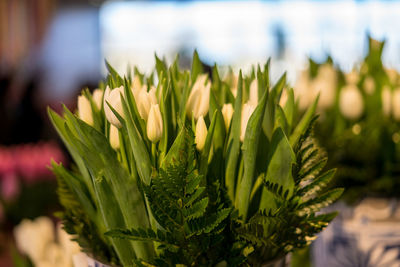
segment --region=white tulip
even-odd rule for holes
[[[150,111],[148,116],[147,127],[147,136],[150,141],[154,143],[158,142],[161,139],[163,131],[163,125],[162,116],[158,104],[154,104],[156,105],[151,105]]]
[[[323,109],[328,109],[334,104],[336,91],[336,83],[328,79],[324,79],[323,77],[318,77],[311,82],[311,89],[312,93],[310,93],[311,97],[311,99],[315,98],[318,94],[319,93],[320,95],[318,103],[318,108]]]
[[[96,105],[99,110],[101,109],[101,106],[103,101],[103,97],[104,91],[100,89],[95,89],[93,93],[92,97]]]
[[[124,113],[123,111],[121,95],[124,96],[124,90],[123,86],[116,88],[112,89],[112,91],[107,85],[104,95],[104,109],[105,115],[108,121],[115,126],[119,128],[123,127],[121,123],[118,119],[108,105],[107,102],[112,106],[121,117],[124,117]]]
[[[85,253],[81,252],[79,253],[77,253],[72,256],[73,264],[74,267],[88,267],[88,263],[87,256]]]
[[[233,73],[230,78],[231,82],[231,86],[230,88],[233,95],[235,97],[237,96],[238,82],[238,76],[234,75]]]
[[[140,114],[141,118],[147,121],[151,106],[157,104],[156,93],[156,88],[152,86],[149,92],[147,92],[147,86],[144,86],[138,95],[138,101],[136,101],[139,114]]]
[[[394,90],[392,100],[392,113],[395,120],[399,121],[400,119],[400,88],[396,88],[398,89]]]
[[[310,105],[313,98],[314,93],[311,89],[310,81],[308,72],[307,70],[301,72],[298,79],[297,80],[295,85],[295,89],[296,99],[298,99],[299,103],[299,109],[303,110],[307,109],[309,105]]]
[[[195,138],[196,147],[198,151],[202,151],[204,147],[207,135],[207,127],[204,120],[203,116],[199,116],[198,120],[196,125]]]
[[[391,100],[392,102],[391,95],[391,91],[390,87],[386,85],[386,86],[383,87],[381,95],[382,101],[383,114],[386,116],[390,116],[391,111],[392,107],[392,105]]]
[[[364,81],[364,82],[363,86],[366,93],[370,95],[375,91],[375,83],[374,79],[370,76],[367,76]]]
[[[118,128],[111,124],[110,127],[110,135],[109,140],[110,138],[110,144],[112,148],[116,150],[120,148],[120,145],[119,132]]]
[[[352,72],[345,74],[345,78],[347,83],[350,84],[356,84],[358,82],[359,78],[359,74],[354,70]]]
[[[348,85],[341,90],[340,95],[339,102],[339,106],[340,110],[344,116],[350,119],[356,119],[360,117],[362,115],[364,108],[363,98],[361,93],[355,85]]]
[[[241,124],[240,141],[242,142],[244,141],[247,125],[250,118],[255,109],[256,108],[248,103],[245,103],[242,108],[241,120]]]
[[[93,126],[93,115],[91,105],[89,100],[84,95],[80,95],[79,97],[78,95],[77,107],[78,105],[78,112],[79,118],[88,124]]]
[[[320,95],[318,103],[318,108],[323,109],[327,109],[331,107],[334,103],[336,94],[337,80],[337,75],[335,69],[329,64],[324,64],[319,68],[317,77],[312,82],[311,87],[313,92],[311,102],[319,93]]]
[[[40,217],[32,221],[25,218],[19,225],[14,228],[14,236],[16,241],[16,245],[19,250],[23,253],[29,256],[35,264],[39,262],[46,257],[47,253],[47,249],[46,249],[49,244],[53,243],[55,239],[54,234],[54,227],[52,222],[49,218],[45,217]]]
[[[222,108],[222,113],[224,120],[225,125],[227,132],[229,129],[229,128],[233,114],[234,110],[233,111],[233,107],[231,103],[227,103],[229,104],[224,104]]]
[[[251,82],[249,92],[249,98],[248,103],[253,106],[256,107],[258,103],[258,83],[257,79],[256,79]]]
[[[207,79],[207,75],[199,75],[195,83],[192,88],[191,92],[188,98],[186,105],[186,109],[187,115],[190,119],[193,117],[197,120],[200,116],[204,117],[207,113],[209,108],[209,103],[211,84],[210,82],[205,83]]]

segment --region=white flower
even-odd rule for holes
[[[207,135],[207,127],[204,120],[203,116],[200,116],[198,119],[196,126],[195,139],[196,146],[197,150],[202,151],[204,147]]]
[[[244,141],[247,125],[250,118],[255,109],[255,107],[247,103],[245,103],[242,108],[241,120],[241,124],[240,141],[242,142]]]
[[[312,102],[319,93],[320,95],[318,103],[318,107],[321,109],[326,109],[332,106],[334,102],[336,94],[337,81],[337,77],[335,69],[329,64],[324,64],[319,68],[317,77],[313,80],[311,84],[312,94]]]
[[[375,91],[375,83],[374,79],[370,76],[367,76],[364,81],[364,82],[363,86],[366,93],[370,95]]]
[[[311,103],[312,99],[314,99],[314,94],[315,94],[311,88],[310,82],[309,75],[307,70],[305,70],[300,73],[299,77],[296,82],[295,87],[295,93],[299,102],[299,109],[304,110],[308,108],[308,107]]]
[[[400,119],[400,88],[396,88],[398,89],[394,90],[392,100],[392,113],[395,120],[399,121]]]
[[[87,256],[85,253],[81,252],[80,253],[74,254],[72,259],[73,261],[73,266],[76,267],[88,267],[88,263]]]
[[[257,79],[256,79],[251,82],[249,92],[249,98],[248,103],[253,106],[256,107],[258,103],[258,83]]]
[[[345,74],[345,78],[347,83],[350,84],[356,84],[358,82],[359,78],[359,74],[354,70],[352,72]]]
[[[78,95],[77,107],[78,105],[78,112],[79,118],[88,124],[93,126],[93,115],[91,106],[90,102],[84,95],[80,95],[79,97]]]
[[[29,256],[35,264],[39,262],[46,257],[47,253],[47,246],[54,242],[54,227],[52,222],[49,218],[45,217],[40,217],[32,221],[25,218],[19,225],[14,228],[14,235],[16,243],[17,248],[23,253]]]
[[[154,105],[151,105],[150,111],[148,116],[147,127],[147,136],[151,142],[155,143],[159,141],[161,139],[163,131],[163,125],[162,116],[158,104]]]
[[[222,108],[222,113],[224,120],[225,125],[227,132],[229,129],[229,128],[233,114],[234,110],[233,111],[233,107],[231,103],[227,103],[229,104],[224,104]]]
[[[152,86],[148,93],[147,90],[147,86],[144,86],[138,95],[138,98],[136,102],[137,104],[138,111],[141,117],[145,120],[147,120],[151,106],[157,104],[156,93],[156,88]]]
[[[120,148],[119,132],[118,128],[111,124],[110,127],[110,144],[112,148],[116,150]]]
[[[319,93],[320,95],[318,103],[318,108],[323,109],[327,109],[333,105],[335,99],[336,89],[336,84],[329,80],[317,76],[317,78],[312,81],[311,86],[312,93],[311,94],[311,99],[315,98],[318,94]]]
[[[115,88],[111,90],[107,85],[107,87],[104,94],[104,109],[105,115],[108,121],[115,126],[119,128],[123,125],[121,123],[118,119],[108,105],[107,102],[114,108],[121,117],[124,117],[121,95],[124,96],[124,90],[123,86],[116,88]]]
[[[341,90],[340,95],[339,102],[339,106],[340,110],[344,116],[350,119],[356,119],[360,117],[362,115],[364,108],[363,98],[361,93],[355,85],[348,85]]]
[[[383,113],[385,116],[390,116],[392,106],[391,99],[391,91],[390,87],[386,85],[386,86],[383,87],[381,95],[382,99],[382,103]]]
[[[100,89],[95,89],[93,92],[93,93],[92,97],[96,105],[99,110],[101,109],[101,106],[103,101],[103,97],[104,91]]]
[[[187,116],[190,118],[194,117],[197,120],[200,116],[204,117],[207,113],[209,108],[209,103],[211,84],[210,82],[204,83],[208,80],[206,75],[199,75],[193,87],[189,96],[186,104],[186,108]]]

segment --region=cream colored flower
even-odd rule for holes
[[[337,80],[337,75],[335,69],[329,64],[324,64],[319,68],[317,77],[312,82],[311,87],[313,91],[312,95],[311,102],[316,98],[318,94],[320,95],[318,103],[318,109],[327,109],[331,107],[334,103],[336,94]]]
[[[362,115],[364,108],[363,98],[361,93],[355,85],[348,85],[341,90],[340,95],[339,102],[339,106],[340,110],[344,116],[350,119],[356,119],[360,117]]]
[[[101,109],[101,107],[103,100],[104,91],[100,89],[95,89],[92,96],[93,100],[94,101],[96,105],[99,110]]]
[[[89,100],[84,95],[80,95],[79,97],[78,95],[77,107],[78,105],[78,112],[79,118],[88,124],[93,126],[93,115],[91,105]]]
[[[249,90],[249,98],[248,103],[253,106],[256,107],[258,103],[258,83],[257,79],[256,79],[251,82]]]
[[[229,127],[232,119],[233,113],[234,112],[233,107],[231,103],[227,103],[229,104],[224,104],[222,108],[222,113],[224,120],[225,125],[227,132],[229,129]]]
[[[104,95],[104,109],[105,115],[108,121],[115,126],[119,128],[123,127],[121,123],[118,119],[108,105],[107,102],[111,105],[122,118],[124,117],[121,95],[123,98],[124,94],[124,90],[123,86],[116,88],[115,88],[111,90],[107,85]]]
[[[110,144],[112,148],[116,150],[120,148],[120,145],[119,132],[118,128],[111,124],[110,127]]]
[[[368,76],[367,76],[364,81],[363,88],[364,86],[364,90],[367,94],[371,95],[375,90],[375,82],[373,78],[374,77]]]
[[[48,245],[55,241],[54,232],[54,227],[52,222],[49,218],[45,217],[40,217],[32,221],[25,218],[19,225],[14,228],[14,235],[16,243],[17,248],[23,253],[29,256],[32,261],[36,264],[45,259],[47,253],[47,249]]]
[[[248,122],[251,116],[255,109],[256,108],[248,103],[245,103],[242,108],[241,121],[241,126],[240,139],[242,143],[244,140]]]
[[[207,113],[209,109],[209,103],[211,84],[209,81],[206,83],[207,79],[207,75],[199,75],[192,89],[187,101],[186,105],[186,109],[187,115],[190,119],[193,117],[197,120],[200,116],[204,117]]]
[[[152,86],[149,91],[148,93],[147,90],[147,86],[144,86],[138,95],[137,105],[138,111],[142,119],[146,120],[147,121],[151,106],[157,104],[156,92],[156,88]]]
[[[295,85],[295,89],[296,99],[298,99],[299,103],[299,108],[300,110],[304,110],[308,108],[308,107],[312,102],[314,98],[315,93],[311,88],[311,82],[309,78],[309,75],[307,70],[301,72],[297,80]]]
[[[399,121],[400,119],[400,88],[398,88],[393,91],[392,104],[392,113],[395,120]]]
[[[86,254],[82,252],[76,254],[74,254],[72,259],[73,261],[73,266],[76,267],[88,267],[88,262]]]
[[[195,138],[196,147],[198,151],[202,151],[204,147],[207,135],[207,127],[204,120],[203,116],[199,115],[201,116],[199,117],[196,125]]]
[[[386,85],[386,86],[383,87],[381,95],[382,101],[383,114],[386,116],[390,116],[391,111],[392,107],[391,91],[390,87]]]
[[[352,85],[357,83],[359,79],[359,75],[357,71],[354,70],[349,73],[345,74],[345,78],[347,83]]]
[[[163,131],[163,125],[162,116],[158,104],[151,106],[150,111],[148,116],[147,127],[147,136],[151,142],[155,143],[159,141],[161,139]]]

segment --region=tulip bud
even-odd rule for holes
[[[251,82],[249,92],[249,98],[248,103],[253,106],[256,107],[258,103],[258,84],[257,79],[256,79]]]
[[[100,89],[95,89],[92,96],[93,100],[95,103],[98,109],[100,110],[101,108],[102,103],[103,99],[103,95],[104,91]]]
[[[255,107],[247,103],[246,102],[243,106],[242,111],[241,124],[240,141],[242,142],[244,141],[247,125],[250,118],[255,109]]]
[[[149,112],[152,105],[156,105],[157,101],[155,91],[156,93],[156,88],[152,86],[149,92],[146,91],[148,87],[144,86],[138,95],[137,107],[140,115],[144,120],[148,119]]]
[[[206,85],[204,84],[207,78],[207,75],[199,75],[192,89],[186,104],[186,111],[189,118],[193,117],[197,120],[200,116],[204,117],[207,113],[209,108],[209,103],[211,84],[209,81]]]
[[[362,114],[364,109],[363,98],[361,93],[355,85],[350,85],[343,88],[340,94],[339,102],[339,106],[340,110],[344,116],[350,119],[355,119],[359,118]]]
[[[152,105],[151,106],[150,111],[148,116],[147,127],[147,136],[150,141],[154,143],[158,142],[161,139],[163,131],[163,125],[162,116],[158,104]]]
[[[131,86],[131,90],[135,99],[136,102],[138,102],[139,93],[141,92],[142,88],[142,84],[138,75],[135,75],[132,82]]]
[[[299,76],[299,77],[296,82],[295,87],[296,98],[298,99],[299,103],[299,109],[301,110],[305,110],[311,104],[311,100],[313,99],[314,92],[310,89],[312,89],[310,82],[308,71],[302,71]]]
[[[359,78],[359,74],[354,70],[352,72],[345,74],[345,78],[347,83],[350,84],[356,84],[358,82]]]
[[[78,112],[79,118],[88,124],[93,126],[93,115],[91,106],[90,102],[85,96],[81,95],[79,96],[78,97],[78,102],[77,100]]]
[[[392,105],[392,111],[394,119],[398,121],[400,120],[400,88],[398,88],[393,92]]]
[[[229,128],[233,114],[234,110],[233,111],[233,107],[231,103],[227,104],[224,104],[222,108],[222,113],[224,120],[225,125],[227,132],[229,129]]]
[[[121,95],[124,96],[124,90],[123,86],[111,90],[107,85],[107,87],[104,94],[104,109],[105,115],[108,121],[115,126],[119,128],[122,126],[121,123],[110,108],[107,103],[108,102],[118,113],[120,116],[124,117],[123,109],[121,99]]]
[[[111,124],[110,127],[110,131],[109,136],[111,147],[116,150],[120,148],[119,132],[118,128]]]
[[[207,135],[207,127],[203,118],[203,116],[200,116],[198,119],[196,126],[195,141],[197,150],[200,151],[202,151],[204,147]]]
[[[375,83],[374,79],[370,76],[369,76],[365,78],[363,86],[366,93],[370,95],[375,91]]]
[[[382,99],[382,103],[383,113],[385,116],[390,116],[392,106],[391,99],[391,89],[387,85],[383,87],[382,92],[382,96],[381,94]]]

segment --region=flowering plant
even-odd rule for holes
[[[320,102],[318,108],[322,117],[317,121],[315,134],[319,142],[327,151],[330,156],[329,166],[338,167],[335,185],[346,187],[345,198],[350,202],[358,200],[366,195],[373,196],[398,196],[400,155],[400,129],[399,125],[400,115],[400,83],[398,71],[384,67],[381,59],[384,46],[384,42],[379,42],[369,37],[367,56],[351,73],[345,73],[335,66],[330,58],[323,64],[318,64],[310,60],[310,68],[301,75],[295,87],[300,100],[300,108],[309,106],[310,99],[320,90]]]
[[[67,171],[61,164],[52,164],[59,181],[59,198],[65,210],[59,214],[68,233],[73,234],[86,252],[100,260],[116,265],[161,266],[183,265],[188,266],[213,266],[219,263],[234,266],[250,264],[255,266],[283,257],[289,252],[307,245],[334,217],[335,213],[317,215],[316,212],[339,197],[343,189],[323,190],[334,174],[334,169],[320,173],[326,162],[326,156],[315,143],[311,132],[317,100],[300,119],[296,113],[293,89],[287,89],[285,75],[271,88],[269,77],[269,61],[263,68],[259,67],[246,77],[240,72],[238,78],[232,75],[225,81],[220,78],[217,66],[213,68],[211,78],[202,69],[202,64],[195,52],[191,71],[180,71],[177,60],[169,67],[156,56],[156,70],[147,78],[136,70],[133,78],[129,71],[127,77],[122,77],[107,63],[109,73],[103,87],[92,94],[84,90],[78,101],[78,111],[75,115],[65,108],[62,117],[49,109],[49,116],[76,164],[76,168]],[[288,97],[284,105],[280,100],[283,90]]]

